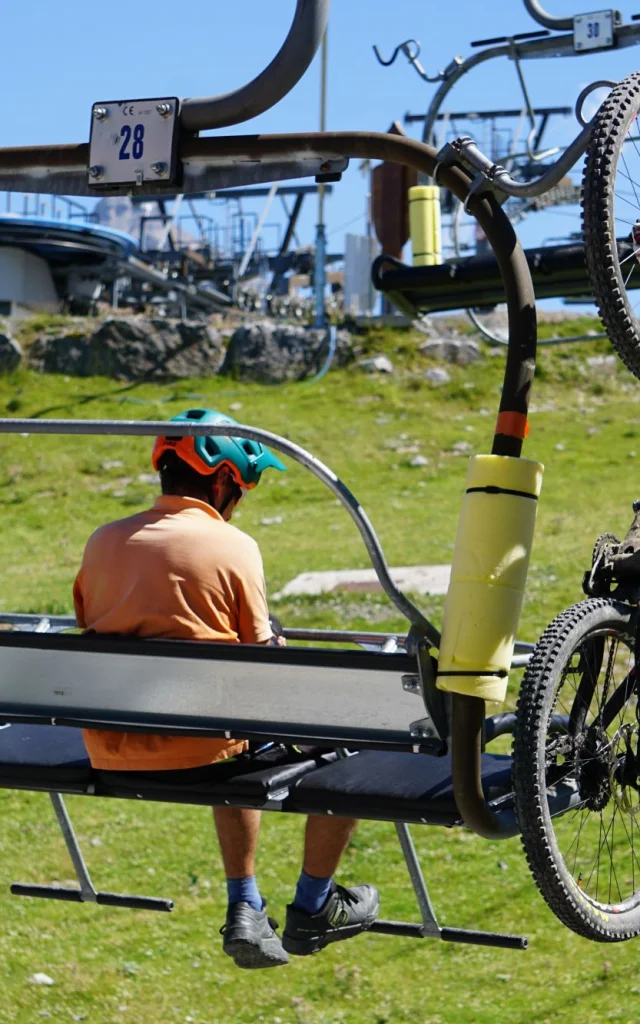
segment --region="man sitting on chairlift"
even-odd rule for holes
[[[262,561],[256,542],[228,522],[247,491],[256,487],[265,468],[286,469],[271,451],[257,442],[227,436],[158,437],[151,458],[160,478],[162,492],[151,509],[102,526],[89,538],[73,591],[78,625],[90,632],[179,639],[258,644],[284,644],[284,638],[274,638],[268,612]],[[222,948],[240,968],[262,968],[288,963],[288,953],[305,956],[369,928],[377,915],[380,894],[367,884],[346,889],[332,879],[357,823],[353,819],[313,816],[307,818],[303,865],[293,901],[288,905],[282,941],[276,933],[277,924],[268,918],[255,876],[255,860],[260,820],[260,811],[220,806],[212,809],[227,881],[228,905]],[[250,761],[257,752],[243,739],[198,738],[89,730],[83,732],[92,765],[99,769],[148,773],[171,782],[221,781],[238,771],[237,760]],[[174,417],[174,421],[233,425],[236,421],[215,411],[196,409]]]

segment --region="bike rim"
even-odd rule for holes
[[[617,241],[617,255],[620,283],[623,287],[626,301],[630,314],[637,320],[640,315],[640,130],[639,111],[628,126],[621,146],[615,174],[613,200],[613,225],[615,237]]]
[[[576,790],[578,802],[566,813],[553,817],[553,837],[566,871],[581,896],[592,904],[614,914],[628,911],[640,903],[640,800],[638,780],[640,769],[640,725],[633,638],[610,629],[596,629],[582,638],[567,661],[558,680],[544,751],[545,783],[552,795],[560,785]]]

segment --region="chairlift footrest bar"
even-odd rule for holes
[[[437,932],[429,930],[425,924],[385,920],[376,920],[369,930],[373,933],[424,939],[431,938],[439,938],[443,941],[487,946],[502,948],[524,950],[528,948],[528,941],[526,936],[450,928],[439,928]]]
[[[374,922],[369,931],[374,933],[412,938],[439,938],[438,931],[426,932],[424,924],[381,919]]]
[[[467,944],[475,944],[501,948],[527,950],[528,946],[528,940],[526,936],[450,928],[441,928],[440,937],[443,941]]]
[[[94,902],[100,905],[121,907],[129,909],[136,909],[169,912],[174,909],[174,902],[169,899],[146,897],[104,892],[96,892],[94,900],[85,899],[80,889],[55,886],[43,886],[18,883],[13,883],[9,889],[13,895],[57,900],[78,903],[85,903]]]

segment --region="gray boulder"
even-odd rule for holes
[[[0,374],[6,374],[11,373],[17,369],[22,360],[23,353],[20,345],[13,338],[6,334],[0,333]]]
[[[375,357],[360,360],[358,364],[361,368],[367,372],[372,373],[376,372],[390,374],[394,373],[394,368],[390,359],[384,355],[376,355]]]
[[[54,372],[80,376],[99,375],[127,381],[144,380],[166,380],[179,378],[213,376],[217,373],[222,362],[223,348],[220,334],[205,323],[167,320],[150,320],[140,317],[106,319],[91,336],[69,334],[59,337],[43,337],[31,346],[30,363],[46,372]]]
[[[451,337],[427,341],[418,346],[420,353],[428,357],[442,360],[459,365],[467,365],[483,358],[483,352],[476,341]]]
[[[446,369],[439,367],[433,367],[425,372],[425,379],[435,386],[439,386],[451,382],[451,375]]]
[[[300,380],[319,371],[325,363],[329,350],[328,331],[292,325],[273,324],[269,320],[241,325],[231,336],[222,368],[220,372],[241,379],[269,383],[278,383],[290,380]],[[347,330],[338,330],[336,334],[336,349],[332,365],[344,366],[355,357],[356,348],[353,336]]]
[[[28,362],[31,367],[41,372],[52,373],[60,373],[72,376],[86,376],[88,372],[88,339],[85,334],[71,332],[60,336],[48,335],[37,338],[28,350]]]

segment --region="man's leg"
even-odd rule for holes
[[[318,951],[331,942],[351,937],[369,928],[374,921],[379,908],[379,894],[374,887],[365,884],[349,889],[334,884],[333,875],[356,828],[357,820],[311,815],[307,820],[303,869],[297,884],[294,902],[287,907],[287,920],[282,940],[285,950],[296,955],[307,955]]]
[[[340,818],[321,816],[309,816],[306,822],[303,868],[297,885],[294,906],[311,914],[315,914],[322,909],[330,894],[332,887],[332,878],[353,834],[357,825],[357,819]]]
[[[263,901],[260,896],[255,877],[255,861],[261,817],[260,811],[227,807],[215,807],[213,811],[216,830],[220,846],[227,883],[229,903],[247,902],[256,910],[262,910]]]
[[[223,951],[232,957],[237,966],[245,968],[262,968],[281,965],[288,962],[288,957],[267,915],[255,878],[255,861],[260,823],[260,811],[225,807],[215,807],[213,813],[227,881],[228,907],[226,922],[223,931]]]

